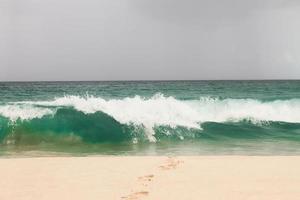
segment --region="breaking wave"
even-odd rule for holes
[[[210,123],[222,124],[223,123],[239,123],[244,122],[257,126],[266,123],[282,122],[285,123],[300,123],[300,99],[281,100],[269,101],[262,101],[254,99],[234,99],[200,98],[197,100],[179,100],[171,96],[168,97],[161,94],[157,94],[150,98],[145,98],[140,96],[130,97],[122,99],[107,99],[91,96],[66,96],[47,101],[31,101],[11,102],[0,106],[0,132],[2,138],[6,138],[6,143],[10,135],[17,135],[24,132],[50,134],[54,132],[64,135],[64,133],[73,133],[81,139],[88,141],[98,141],[135,140],[141,137],[139,134],[144,135],[147,140],[154,142],[159,139],[159,135],[176,135],[181,139],[185,137],[205,132],[205,124]]]

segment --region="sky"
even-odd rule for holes
[[[44,81],[99,80],[158,80],[245,79],[300,79],[300,1],[294,0],[120,0],[0,0],[0,81]]]

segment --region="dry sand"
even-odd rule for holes
[[[300,156],[272,156],[268,157],[238,156],[208,156],[186,157],[148,157],[143,157],[63,157],[45,158],[18,158],[0,159],[0,200],[26,200],[30,199],[39,200],[47,199],[52,200],[56,199],[113,200],[121,199],[126,200],[137,200],[142,199],[162,200],[166,199],[175,200],[197,200],[202,199],[209,200],[214,199],[243,200],[248,199],[279,200],[300,199]]]

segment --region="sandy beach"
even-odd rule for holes
[[[114,199],[132,200],[147,199],[172,199],[185,200],[200,199],[226,199],[230,200],[239,199],[286,199],[299,199],[300,193],[299,187],[300,183],[300,156],[271,156],[267,157],[261,156],[208,156],[186,157],[130,157],[68,157],[24,158],[0,158],[0,200],[63,199],[103,199],[107,200]]]

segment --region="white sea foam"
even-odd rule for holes
[[[0,106],[0,114],[14,120],[18,118],[23,119],[31,119],[54,113],[54,109],[37,107],[35,106],[72,107],[85,113],[93,113],[101,111],[111,116],[121,123],[126,124],[130,124],[143,125],[146,129],[150,139],[154,140],[153,133],[154,135],[153,127],[157,125],[165,125],[173,127],[182,126],[189,128],[195,128],[199,129],[202,122],[221,122],[232,121],[249,120],[255,123],[263,121],[277,121],[297,123],[300,122],[300,99],[282,100],[278,100],[270,102],[264,102],[252,99],[224,99],[202,98],[198,100],[192,100],[186,101],[182,100],[178,100],[172,97],[166,97],[158,93],[151,98],[144,98],[137,96],[130,98],[105,100],[104,98],[89,96],[85,97],[75,96],[68,96],[57,98],[52,101],[43,101],[19,102],[14,105],[4,106]]]
[[[46,108],[40,108],[28,105],[3,105],[5,106],[0,106],[0,115],[1,115],[8,118],[13,122],[19,119],[22,120],[28,120],[36,118],[40,118],[46,115],[49,115],[54,114],[54,111],[50,109]]]

